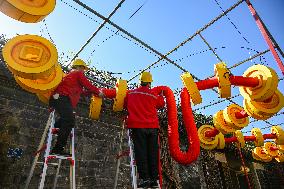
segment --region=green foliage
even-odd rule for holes
[[[0,59],[1,63],[3,60],[2,49],[7,42],[8,40],[5,35],[1,34],[0,37]]]

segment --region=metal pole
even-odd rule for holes
[[[75,158],[75,130],[73,127],[72,132],[72,137],[71,135],[72,139],[71,137],[72,141],[71,139],[72,143],[71,145],[72,151],[72,159],[70,168],[72,171],[72,189],[76,189],[76,182],[75,175],[76,177],[75,166],[76,163]]]
[[[130,163],[131,171],[132,183],[133,189],[137,189],[137,178],[136,171],[134,163],[134,159],[133,144],[131,140],[129,128],[127,132],[128,134],[128,143],[130,150],[129,157],[130,155]]]

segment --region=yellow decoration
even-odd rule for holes
[[[237,139],[240,145],[240,147],[243,147],[241,148],[245,147],[245,142],[243,134],[240,130],[238,130],[234,132],[234,135]]]
[[[193,79],[193,78],[190,73],[187,72],[183,74],[182,73],[181,78],[183,83],[187,90],[190,95],[192,103],[195,105],[200,104],[202,101],[202,97],[201,97],[199,89],[198,89],[196,84]]]
[[[50,92],[42,93],[36,93],[37,96],[39,100],[45,104],[49,104],[49,100],[52,93],[52,91],[48,91]]]
[[[205,135],[206,131],[210,131],[210,130],[214,129],[214,127],[210,125],[202,125],[198,130],[198,134],[200,142],[200,146],[204,149],[211,150],[217,147],[218,143],[218,140],[216,136],[214,137],[206,137]]]
[[[115,112],[124,110],[123,109],[124,103],[124,99],[126,95],[127,91],[127,81],[125,80],[119,79],[116,84],[116,98],[114,99],[113,110]]]
[[[102,98],[94,96],[92,96],[91,100],[89,113],[89,117],[92,119],[98,120],[99,119],[102,103]]]
[[[16,80],[19,85],[24,89],[30,92],[35,93],[46,93],[46,92],[54,90],[59,84],[62,80],[63,76],[63,72],[60,65],[56,63],[56,67],[55,71],[48,76],[44,78],[32,80],[30,79],[26,79],[16,76],[15,77]]]
[[[266,142],[264,145],[264,149],[263,147],[264,152],[272,157],[274,157],[278,155],[279,151],[280,150],[271,150],[270,147],[277,147],[274,143],[270,142]]]
[[[218,140],[217,149],[224,149],[225,147],[225,139],[223,134],[221,133],[220,133],[216,136]]]
[[[276,161],[280,163],[283,162],[284,162],[284,153],[283,152],[279,152],[279,153],[275,158]]]
[[[274,140],[277,145],[284,145],[284,132],[282,128],[280,127],[282,126],[274,126],[271,128],[271,132],[272,134],[276,134],[276,136],[278,138],[274,139]]]
[[[33,23],[41,21],[44,18],[53,11],[56,3],[55,0],[0,0],[0,11],[10,17],[20,21],[22,22]]]
[[[227,124],[232,128],[237,129],[235,130],[240,130],[249,124],[249,118],[247,117],[239,119],[236,118],[235,114],[236,112],[240,112],[244,110],[241,106],[234,104],[230,104],[223,112],[224,118]]]
[[[262,147],[258,147],[254,148],[253,152],[256,157],[260,159],[262,160],[260,161],[269,162],[272,160],[272,157],[265,153],[264,152]]]
[[[250,169],[249,168],[245,166],[246,167],[242,166],[241,165],[240,170],[242,173],[248,172],[246,173],[250,172]]]
[[[231,133],[235,131],[235,129],[230,127],[226,122],[224,119],[223,112],[223,110],[221,110],[214,114],[213,118],[213,122],[216,129],[220,131],[221,133],[226,134]]]
[[[231,87],[230,76],[230,72],[227,68],[225,63],[224,62],[220,62],[220,63],[214,65],[214,71],[219,83],[218,91],[220,95],[221,98],[226,98],[231,97]]]
[[[278,145],[279,150],[284,153],[284,145]]]
[[[261,157],[260,159],[259,156],[254,152],[256,151],[252,151],[252,157],[256,160],[261,161]]]
[[[215,138],[217,137],[206,137],[205,134],[206,132],[214,129],[214,127],[210,125],[202,125],[198,130],[198,135],[201,142],[207,144],[214,144],[217,139]]]
[[[256,140],[254,142],[255,146],[258,147],[263,146],[264,144],[264,140],[261,130],[258,128],[253,128],[251,131],[252,135],[256,137]]]
[[[245,71],[243,75],[245,77],[257,77],[259,80],[259,85],[255,87],[239,87],[240,92],[243,97],[254,101],[263,101],[270,98],[274,93],[277,88],[278,84],[278,77],[275,71],[272,69],[263,65],[261,65],[257,64],[252,66]]]
[[[250,106],[251,104],[248,103],[248,99],[244,99],[243,101],[243,105],[245,110],[247,113],[247,114],[256,119],[261,120],[265,120],[269,119],[272,115],[270,116],[257,114],[256,112],[252,110]]]
[[[13,74],[26,79],[34,79],[43,78],[49,76],[55,69],[55,63],[57,63],[58,57],[57,51],[54,45],[44,38],[39,36],[33,35],[21,35],[13,38],[7,42],[3,48],[3,57],[6,62],[9,69]]]
[[[248,103],[252,110],[258,114],[267,116],[271,116],[274,114],[278,113],[284,106],[284,99],[283,95],[280,91],[276,89],[276,90],[272,97],[270,101],[266,102],[248,101]]]

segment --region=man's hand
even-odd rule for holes
[[[101,98],[104,98],[105,95],[104,94],[100,89],[98,96]]]

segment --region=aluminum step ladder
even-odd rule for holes
[[[75,189],[76,187],[75,176],[75,158],[74,139],[75,137],[74,128],[72,128],[70,136],[71,137],[70,148],[71,156],[64,156],[50,155],[50,148],[51,150],[53,136],[58,132],[58,129],[54,128],[55,120],[55,113],[56,112],[52,111],[47,122],[46,127],[43,133],[38,149],[37,153],[35,157],[28,177],[26,181],[25,188],[26,189],[28,189],[30,182],[34,172],[34,170],[37,164],[39,164],[43,165],[43,170],[41,176],[41,180],[39,185],[39,189],[43,189],[44,188],[45,178],[47,173],[48,165],[53,165],[57,166],[56,174],[54,180],[53,185],[53,189],[57,188],[56,187],[60,171],[62,160],[69,160],[70,162],[70,189]],[[42,151],[45,150],[44,157],[44,162],[42,162],[38,161],[40,153],[38,153]],[[52,159],[56,159],[58,163],[52,163],[48,162]],[[47,140],[46,145],[43,145],[46,138],[47,135]]]
[[[131,132],[128,128],[127,131],[128,142],[129,152],[130,164],[131,176],[132,188],[135,189],[137,189],[137,181],[138,175],[136,163],[135,161],[134,146],[133,142],[131,138]],[[118,158],[117,165],[116,173],[115,178],[114,189],[116,189],[118,180],[118,176],[120,164],[120,160]],[[121,152],[121,148],[124,129],[124,123],[123,126],[120,136],[120,145],[119,149]],[[158,182],[158,188],[161,189],[160,182],[156,181]]]

